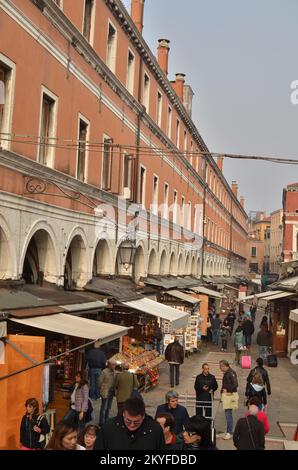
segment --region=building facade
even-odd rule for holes
[[[185,82],[185,74],[176,74],[176,81],[168,81],[169,40],[160,39],[156,58],[142,37],[144,0],[132,0],[130,16],[120,0],[0,0],[1,41],[0,48],[0,80],[3,99],[0,103],[0,278],[18,280],[22,278],[31,283],[51,282],[59,286],[82,287],[95,275],[130,275],[137,281],[149,275],[189,275],[244,274],[246,261],[247,217],[242,204],[238,200],[237,185],[230,187],[222,173],[222,158],[213,159],[191,118],[192,90]],[[123,266],[119,257],[119,247],[127,238],[135,240],[136,252],[133,267]]]
[[[248,228],[247,251],[247,269],[248,273],[263,274],[269,272],[270,246],[270,230],[271,222],[270,218],[266,218],[265,213],[261,211],[250,213]]]
[[[270,241],[270,273],[279,274],[280,272],[282,249],[283,232],[282,229],[283,213],[282,209],[277,210],[271,213]]]
[[[294,183],[287,186],[283,191],[283,210],[284,214],[283,219],[283,262],[287,263],[293,261],[298,261],[298,183]]]

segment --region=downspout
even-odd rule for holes
[[[203,281],[204,265],[205,242],[205,233],[206,219],[205,221],[206,215],[206,198],[207,186],[206,177],[207,163],[206,159],[207,157],[205,155],[203,162],[203,179],[204,183],[203,198],[203,229],[202,238],[203,236],[202,245],[202,251],[201,270],[201,274],[200,276],[201,282]]]
[[[137,120],[136,143],[135,145],[136,149],[136,154],[134,170],[134,181],[133,202],[138,204],[140,199],[139,190],[139,176],[140,154],[140,145],[141,123],[142,117],[146,108],[142,107],[142,110],[138,112],[137,116]],[[139,103],[141,103],[142,97],[142,84],[143,64],[143,60],[140,54],[139,72],[138,95],[137,99]]]

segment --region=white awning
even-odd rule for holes
[[[295,296],[296,294],[292,292],[287,292],[283,291],[285,292],[276,293],[262,299],[268,301],[269,301],[277,299],[284,298],[292,296]]]
[[[207,288],[200,286],[196,286],[198,287],[194,287],[188,288],[191,290],[197,293],[205,294],[209,296],[210,297],[216,298],[220,298],[221,299],[225,297],[224,295],[220,293]]]
[[[188,321],[189,314],[178,310],[173,308],[169,306],[152,300],[148,298],[142,298],[142,299],[125,302],[122,302],[122,304],[145,313],[170,321],[171,325],[172,331],[185,327]]]
[[[129,329],[118,325],[87,319],[80,317],[67,314],[56,314],[52,315],[31,318],[21,319],[10,318],[10,321],[12,321],[28,326],[58,333],[82,338],[86,339],[97,340],[102,344],[104,344],[119,338],[127,334]]]
[[[166,294],[182,300],[189,303],[194,305],[200,302],[201,302],[201,300],[190,295],[185,293],[178,290],[170,290],[172,291],[167,291],[165,292]]]
[[[291,310],[290,313],[289,319],[297,323],[298,323],[298,309],[293,309],[295,310]]]
[[[101,301],[96,301],[92,302],[82,303],[76,304],[72,304],[61,306],[66,312],[77,312],[84,311],[97,310],[108,307],[107,306],[107,304]]]
[[[266,297],[277,294],[281,293],[284,291],[277,290],[275,291],[270,291],[259,293],[253,295],[247,296],[242,299],[242,301],[250,300],[256,298],[258,299],[262,299],[266,300]]]

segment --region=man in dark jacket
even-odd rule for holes
[[[206,362],[202,366],[202,374],[197,375],[194,386],[196,393],[196,416],[203,416],[203,410],[205,410],[205,417],[212,417],[212,400],[214,392],[218,389],[218,385],[216,379],[214,375],[210,374],[209,370],[209,366]]]
[[[219,314],[216,314],[214,318],[214,315],[211,319],[211,324],[212,338],[212,342],[216,345],[218,345],[219,341],[219,335],[221,323]]]
[[[265,450],[265,439],[264,428],[263,423],[258,420],[256,416],[250,415],[239,419],[236,425],[235,430],[233,436],[233,440],[235,447],[239,450]]]
[[[100,395],[98,387],[98,380],[102,370],[105,368],[106,362],[106,357],[103,351],[97,346],[96,342],[94,348],[88,351],[86,355],[87,363],[89,367],[90,373],[90,385],[89,394],[91,399],[99,399]]]
[[[248,348],[246,349],[250,349],[252,338],[252,336],[254,332],[254,327],[253,323],[250,318],[250,313],[248,314],[244,314],[246,315],[242,325],[244,338],[245,338],[245,346]]]
[[[263,366],[263,359],[259,357],[256,361],[257,365],[254,369],[251,370],[247,378],[247,382],[250,383],[252,382],[253,376],[257,373],[261,375],[264,383],[266,386],[268,395],[271,395],[271,386],[268,372],[267,371]]]
[[[136,398],[129,398],[124,404],[122,416],[118,416],[107,421],[101,429],[95,443],[94,450],[106,450],[110,451],[117,450],[127,450],[132,451],[139,450],[154,451],[165,450],[165,445],[163,431],[160,425],[145,413],[145,406],[143,400]]]
[[[174,417],[175,423],[173,430],[174,434],[179,435],[183,430],[183,426],[189,417],[187,409],[183,406],[178,404],[179,395],[176,391],[172,391],[167,392],[165,397],[166,399],[166,403],[158,406],[156,411],[155,418],[159,415],[163,413],[169,413]]]
[[[180,371],[180,366],[184,361],[184,350],[179,342],[177,337],[175,337],[174,341],[167,346],[165,352],[165,358],[168,362],[170,367],[170,384],[172,388],[176,385],[177,386],[179,385]],[[175,382],[174,380],[175,377]]]
[[[219,364],[220,370],[224,373],[223,377],[221,393],[228,393],[228,394],[232,393],[236,394],[238,387],[238,381],[236,371],[232,370],[227,360],[221,360]],[[232,408],[224,408],[227,425],[227,431],[223,438],[224,439],[231,439],[233,431],[233,421]]]

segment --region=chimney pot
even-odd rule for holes
[[[183,103],[183,93],[184,89],[185,77],[186,75],[182,73],[177,73],[175,74],[176,80],[173,82],[171,82],[173,88],[180,99]]]
[[[245,199],[242,195],[240,198],[240,203],[243,208],[244,208],[245,200]]]
[[[232,191],[236,198],[237,200],[238,196],[238,185],[236,181],[232,181],[232,183],[231,187]]]
[[[169,48],[170,41],[167,39],[159,39],[158,42],[158,63],[163,72],[167,75],[168,75],[168,62],[169,54],[170,46]]]
[[[222,173],[223,170],[223,162],[224,158],[222,156],[218,156],[217,159],[217,163],[218,167]]]
[[[131,17],[140,33],[142,34],[143,29],[143,25],[144,9],[145,0],[131,0]]]

